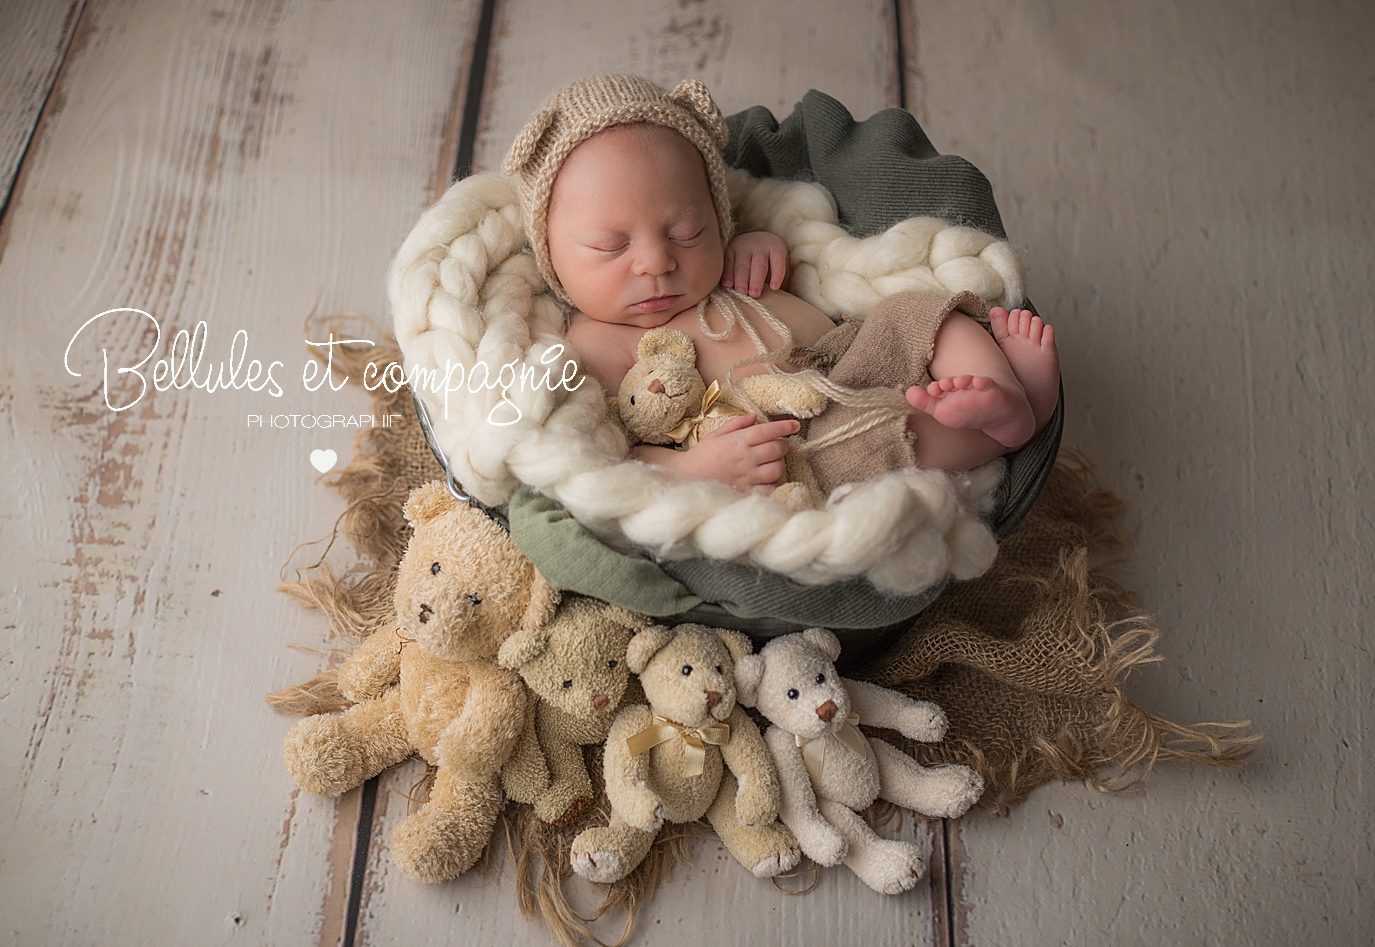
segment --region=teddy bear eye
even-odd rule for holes
[[[561,686],[565,689],[571,688],[573,684],[573,680],[564,680]]]
[[[826,679],[824,673],[819,673],[815,679],[816,684],[824,684]]]
[[[796,700],[799,696],[798,690],[794,688],[790,688],[787,692],[787,698],[790,700]]]
[[[719,674],[723,673],[723,667],[720,665],[716,665],[714,669]]]
[[[631,395],[629,399],[629,403],[633,406],[637,403],[636,402],[635,396]]]
[[[618,664],[617,660],[612,659],[607,662],[607,667],[612,669],[616,668]]]
[[[431,564],[430,570],[432,574],[436,575],[440,573],[441,569],[441,564],[437,561]]]
[[[688,676],[692,673],[693,669],[691,665],[684,665],[681,670],[681,672],[684,676]]]
[[[470,604],[475,607],[481,604],[482,598],[475,593],[469,593],[466,597]]]

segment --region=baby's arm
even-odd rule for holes
[[[760,231],[736,235],[728,244],[725,251],[722,285],[728,288],[735,288],[757,299],[761,295],[766,281],[773,290],[781,289],[787,274],[788,250],[783,240],[772,233]]]
[[[784,461],[790,445],[783,439],[798,432],[801,424],[792,418],[756,424],[752,414],[731,419],[685,452],[651,445],[639,445],[630,453],[633,458],[663,467],[676,479],[715,479],[741,490],[777,483],[784,474]]]

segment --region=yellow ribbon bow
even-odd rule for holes
[[[821,780],[828,750],[834,744],[839,744],[870,762],[876,764],[872,749],[866,737],[858,728],[859,718],[857,714],[849,713],[840,729],[808,740],[795,734],[795,745],[801,749],[803,760],[810,777],[814,783]]]
[[[721,401],[721,389],[718,381],[713,381],[707,388],[704,394],[701,408],[695,416],[683,420],[667,432],[667,436],[674,442],[688,448],[692,447],[701,439],[700,426],[709,419],[727,418],[746,415],[744,410],[726,401]]]
[[[687,777],[700,776],[704,770],[706,744],[721,746],[726,745],[731,737],[729,724],[719,723],[700,728],[691,728],[655,713],[653,723],[627,738],[627,746],[632,756],[638,756],[676,736],[683,740]]]

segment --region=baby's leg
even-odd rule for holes
[[[1008,359],[992,336],[976,321],[960,313],[952,313],[940,326],[928,372],[934,380],[927,387],[913,386],[906,391],[908,403],[949,429],[980,431],[1006,450],[1018,448],[1027,442],[1036,431],[1036,423],[1031,404]],[[937,466],[950,467],[949,462]]]
[[[1032,408],[1037,431],[1041,429],[1051,417],[1058,399],[1059,387],[1059,362],[1052,327],[1028,310],[1020,309],[1010,311],[996,306],[988,312],[993,334],[1025,392]]]

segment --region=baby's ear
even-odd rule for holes
[[[735,660],[734,672],[736,687],[737,701],[744,706],[753,707],[757,702],[758,691],[765,669],[765,658],[761,655],[747,654]]]
[[[811,628],[801,633],[804,640],[822,653],[833,663],[837,660],[841,652],[841,646],[836,636],[829,630],[822,628]]]
[[[628,646],[626,656],[627,665],[631,671],[637,675],[643,673],[653,656],[673,639],[673,632],[665,626],[652,625],[637,633],[631,640]]]
[[[670,94],[670,98],[690,112],[711,138],[718,148],[725,148],[729,140],[729,131],[721,111],[705,85],[700,80],[690,79],[681,81],[676,85]]]
[[[697,354],[694,343],[685,333],[675,329],[658,328],[647,331],[641,338],[637,346],[637,358],[641,359],[660,354],[665,354],[685,359],[695,364]]]
[[[559,112],[556,108],[549,106],[539,110],[518,134],[501,166],[502,172],[507,175],[516,175],[522,172],[538,150],[541,141]]]
[[[547,625],[542,627],[525,629],[516,632],[503,643],[497,655],[497,661],[501,666],[511,670],[517,671],[546,652],[550,642],[550,631]]]

